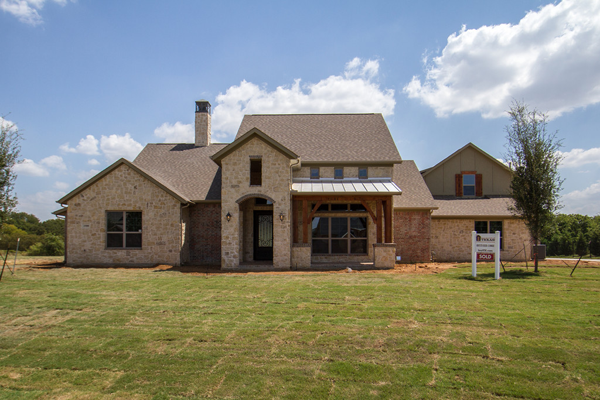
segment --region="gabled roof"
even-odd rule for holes
[[[221,160],[229,154],[250,140],[255,137],[260,139],[290,159],[297,159],[298,155],[279,143],[275,140],[258,129],[253,127],[241,136],[236,137],[235,141],[220,150],[210,158],[221,167]]]
[[[148,144],[136,158],[133,164],[151,173],[153,177],[158,177],[167,182],[180,193],[194,202],[221,201],[221,170],[218,165],[213,162],[210,157],[227,146],[227,144],[213,143],[208,146],[198,147],[192,144]]]
[[[73,197],[80,193],[122,165],[125,165],[132,169],[162,189],[181,202],[186,203],[190,202],[190,199],[186,197],[176,189],[172,187],[169,183],[160,177],[154,176],[148,171],[138,166],[123,158],[121,158],[69,193],[56,202],[61,204],[65,203]]]
[[[236,137],[236,141],[253,128],[257,128],[286,148],[300,156],[303,164],[318,163],[322,165],[333,164],[387,164],[400,163],[402,160],[387,126],[381,114],[260,114],[244,116]]]
[[[492,161],[506,170],[512,173],[509,167],[504,164],[481,149],[472,143],[470,141],[469,143],[453,153],[440,162],[434,166],[421,171],[421,173],[424,177],[431,173],[432,171],[436,169],[455,156],[468,148],[471,148],[477,151]]]
[[[402,196],[394,196],[394,208],[407,209],[423,209],[427,210],[436,209],[437,207],[429,190],[414,161],[412,160],[405,160],[400,164],[394,165],[393,176],[393,180],[402,190]]]
[[[478,198],[457,198],[453,196],[435,196],[434,203],[439,208],[432,213],[432,218],[468,218],[470,219],[483,218],[487,219],[494,218],[504,219],[509,218],[517,218],[507,208],[514,203],[511,197],[505,196],[501,196]]]

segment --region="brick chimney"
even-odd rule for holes
[[[195,146],[209,146],[211,141],[211,105],[208,101],[204,100],[196,101],[195,120]]]

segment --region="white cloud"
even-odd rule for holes
[[[5,129],[10,127],[12,129],[18,129],[15,123],[9,120],[7,120],[0,116],[0,127],[5,128]]]
[[[70,186],[71,185],[65,182],[56,181],[54,184],[54,188],[58,189],[62,191],[68,189]]]
[[[55,202],[66,194],[64,191],[51,191],[49,190],[23,196],[19,196],[18,203],[18,210],[24,212],[36,215],[41,221],[53,218],[55,217],[51,213],[56,210],[61,208],[61,206]]]
[[[576,168],[586,164],[596,164],[600,165],[600,148],[592,148],[587,150],[581,149],[573,149],[568,152],[558,152],[564,157],[561,163],[561,167],[570,168]]]
[[[468,112],[480,112],[484,118],[504,117],[512,99],[522,99],[535,108],[548,113],[551,119],[571,110],[600,102],[600,2],[596,0],[564,0],[558,4],[549,4],[536,11],[531,11],[516,25],[506,24],[487,26],[467,30],[464,26],[459,33],[450,35],[446,46],[426,69],[426,77],[423,82],[416,75],[403,91],[411,98],[419,99],[425,104],[433,108],[438,116]]]
[[[170,124],[166,122],[154,130],[154,135],[160,138],[164,139],[164,143],[194,143],[195,140],[194,135],[194,127],[190,124],[182,124],[181,122],[177,122],[174,124]]]
[[[92,135],[87,135],[86,137],[81,139],[76,147],[74,148],[69,147],[69,143],[68,142],[60,146],[59,149],[65,153],[76,153],[90,155],[99,155],[98,149],[98,145],[99,141]]]
[[[56,155],[52,155],[41,160],[40,163],[41,164],[46,166],[52,168],[59,170],[66,170],[66,166],[62,158],[62,157]]]
[[[125,158],[131,161],[136,157],[143,148],[143,146],[132,138],[128,132],[124,135],[117,135],[115,134],[108,136],[101,135],[100,148],[104,154],[107,161],[111,163],[120,158]]]
[[[214,109],[212,122],[213,136],[222,137],[234,134],[239,126],[244,114],[261,113],[336,113],[377,112],[387,116],[392,115],[395,107],[394,90],[390,89],[381,89],[379,84],[374,81],[378,74],[379,64],[377,60],[363,60],[356,58],[346,64],[343,76],[331,76],[316,83],[301,84],[301,79],[296,79],[292,85],[277,87],[274,91],[270,91],[255,84],[244,80],[237,86],[232,86],[216,97],[217,105]]]
[[[90,165],[95,166],[100,164],[100,162],[98,160],[94,159],[89,159],[87,163]]]
[[[600,181],[599,181],[580,191],[578,190],[574,191],[562,196],[561,200],[564,206],[561,212],[567,214],[573,213],[589,215],[591,216],[600,215]]]
[[[30,159],[24,159],[13,167],[13,171],[18,175],[21,174],[31,176],[44,177],[49,175],[49,172],[46,167],[36,163]]]
[[[0,0],[0,10],[7,12],[18,18],[20,22],[35,26],[44,22],[38,11],[41,10],[46,2],[46,0]],[[63,6],[67,4],[67,0],[51,0],[52,2]]]

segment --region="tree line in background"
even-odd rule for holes
[[[59,256],[64,255],[64,227],[65,221],[60,219],[50,219],[42,222],[34,215],[23,212],[14,212],[6,214],[0,234],[0,252],[8,250],[15,251],[18,239],[20,238],[19,251],[33,256]]]
[[[553,217],[544,236],[541,239],[541,243],[546,244],[546,252],[548,256],[562,256],[581,255],[600,256],[600,216],[591,217],[577,214],[559,214]]]

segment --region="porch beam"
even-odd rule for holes
[[[377,232],[377,243],[382,243],[382,200],[378,199],[376,204],[377,220],[376,224]]]
[[[375,215],[364,200],[361,200],[361,203],[365,208],[371,217],[373,222],[375,223],[376,221],[376,217]]]
[[[309,221],[312,221],[312,219],[320,206],[321,206],[322,202],[323,201],[318,201],[315,205],[311,212],[311,213],[309,217]]]

